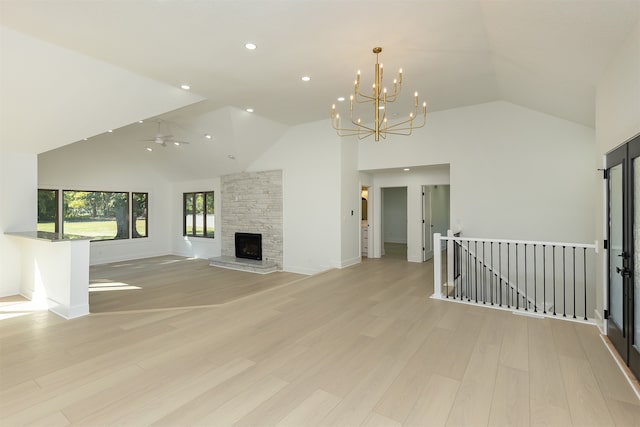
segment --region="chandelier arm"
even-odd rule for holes
[[[370,97],[372,96],[365,95],[360,92],[356,92],[354,95],[354,101],[358,103],[362,103],[374,101],[375,99],[375,97]],[[359,97],[367,99],[363,101],[357,99]]]
[[[408,119],[403,121],[392,124],[387,126],[387,129],[391,130],[394,129],[406,129],[401,127],[413,121],[413,119]],[[412,127],[414,126],[409,126],[405,128],[407,129]]]
[[[351,129],[336,129],[338,136],[344,137],[347,136],[358,136],[364,134],[362,133],[364,132]],[[369,135],[373,133],[366,131],[367,135]]]
[[[375,134],[371,132],[367,132],[364,136],[359,136],[362,134],[355,134],[358,135],[358,140],[363,140]]]
[[[371,128],[361,123],[360,124],[352,120],[351,123],[357,127],[359,129],[363,129],[370,132],[375,132],[375,128]],[[355,129],[354,130],[355,132]]]
[[[406,127],[398,127],[409,123],[413,121],[410,119],[405,121],[397,123],[387,127],[387,130],[394,131],[416,129],[424,127],[426,123],[426,119],[423,119],[421,124],[417,125],[419,124],[414,125],[413,122],[410,126]],[[413,120],[415,121],[415,117]]]
[[[387,98],[387,102],[395,102],[397,98],[398,94],[394,94],[390,95],[388,93]]]
[[[406,132],[394,131],[390,131],[386,134],[393,135],[407,136],[412,134],[412,130],[418,128],[407,128],[403,130],[407,131]]]

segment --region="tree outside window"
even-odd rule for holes
[[[132,193],[132,215],[133,219],[132,238],[148,237],[148,193]]]
[[[90,237],[93,240],[129,239],[129,192],[97,192],[64,190],[63,195],[63,233]]]

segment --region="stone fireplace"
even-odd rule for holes
[[[250,172],[227,175],[221,177],[221,236],[222,256],[236,258],[236,233],[243,234],[261,234],[261,258],[263,263],[270,262],[275,263],[278,270],[282,270],[283,250],[283,201],[282,170]]]

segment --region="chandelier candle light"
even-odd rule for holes
[[[411,135],[413,129],[424,127],[426,120],[426,101],[422,105],[422,120],[420,124],[414,123],[419,107],[418,92],[414,92],[414,109],[409,115],[409,119],[389,125],[386,115],[387,109],[387,103],[395,102],[401,90],[402,84],[402,69],[399,70],[398,76],[393,82],[393,93],[388,95],[387,88],[382,86],[383,74],[383,65],[378,63],[378,56],[382,51],[382,47],[375,47],[372,52],[376,55],[375,74],[375,80],[373,84],[372,96],[365,95],[360,90],[360,71],[358,71],[354,85],[354,92],[350,97],[350,121],[356,128],[345,128],[341,127],[340,115],[336,112],[336,105],[332,105],[331,116],[332,125],[339,136],[358,136],[359,139],[363,139],[371,135],[375,135],[375,141],[379,141],[380,137],[384,138],[388,135]],[[354,103],[372,103],[374,110],[373,127],[366,126],[359,117],[354,121]]]

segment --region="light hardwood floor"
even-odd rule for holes
[[[418,264],[392,258],[365,260],[362,264],[341,270],[334,270],[212,307],[100,314],[68,321],[46,312],[37,312],[0,321],[1,360],[0,425],[119,425],[296,426],[337,425],[341,426],[534,425],[580,426],[639,425],[640,404],[603,344],[595,327],[557,320],[528,318],[503,312],[428,299],[433,289],[431,263]],[[143,270],[131,265],[131,280]]]
[[[90,270],[90,313],[97,313],[168,308],[206,306],[223,304],[250,295],[300,280],[304,275],[282,272],[277,272],[265,275],[226,269],[210,266],[208,260],[169,256],[163,256],[139,260],[92,266]]]

